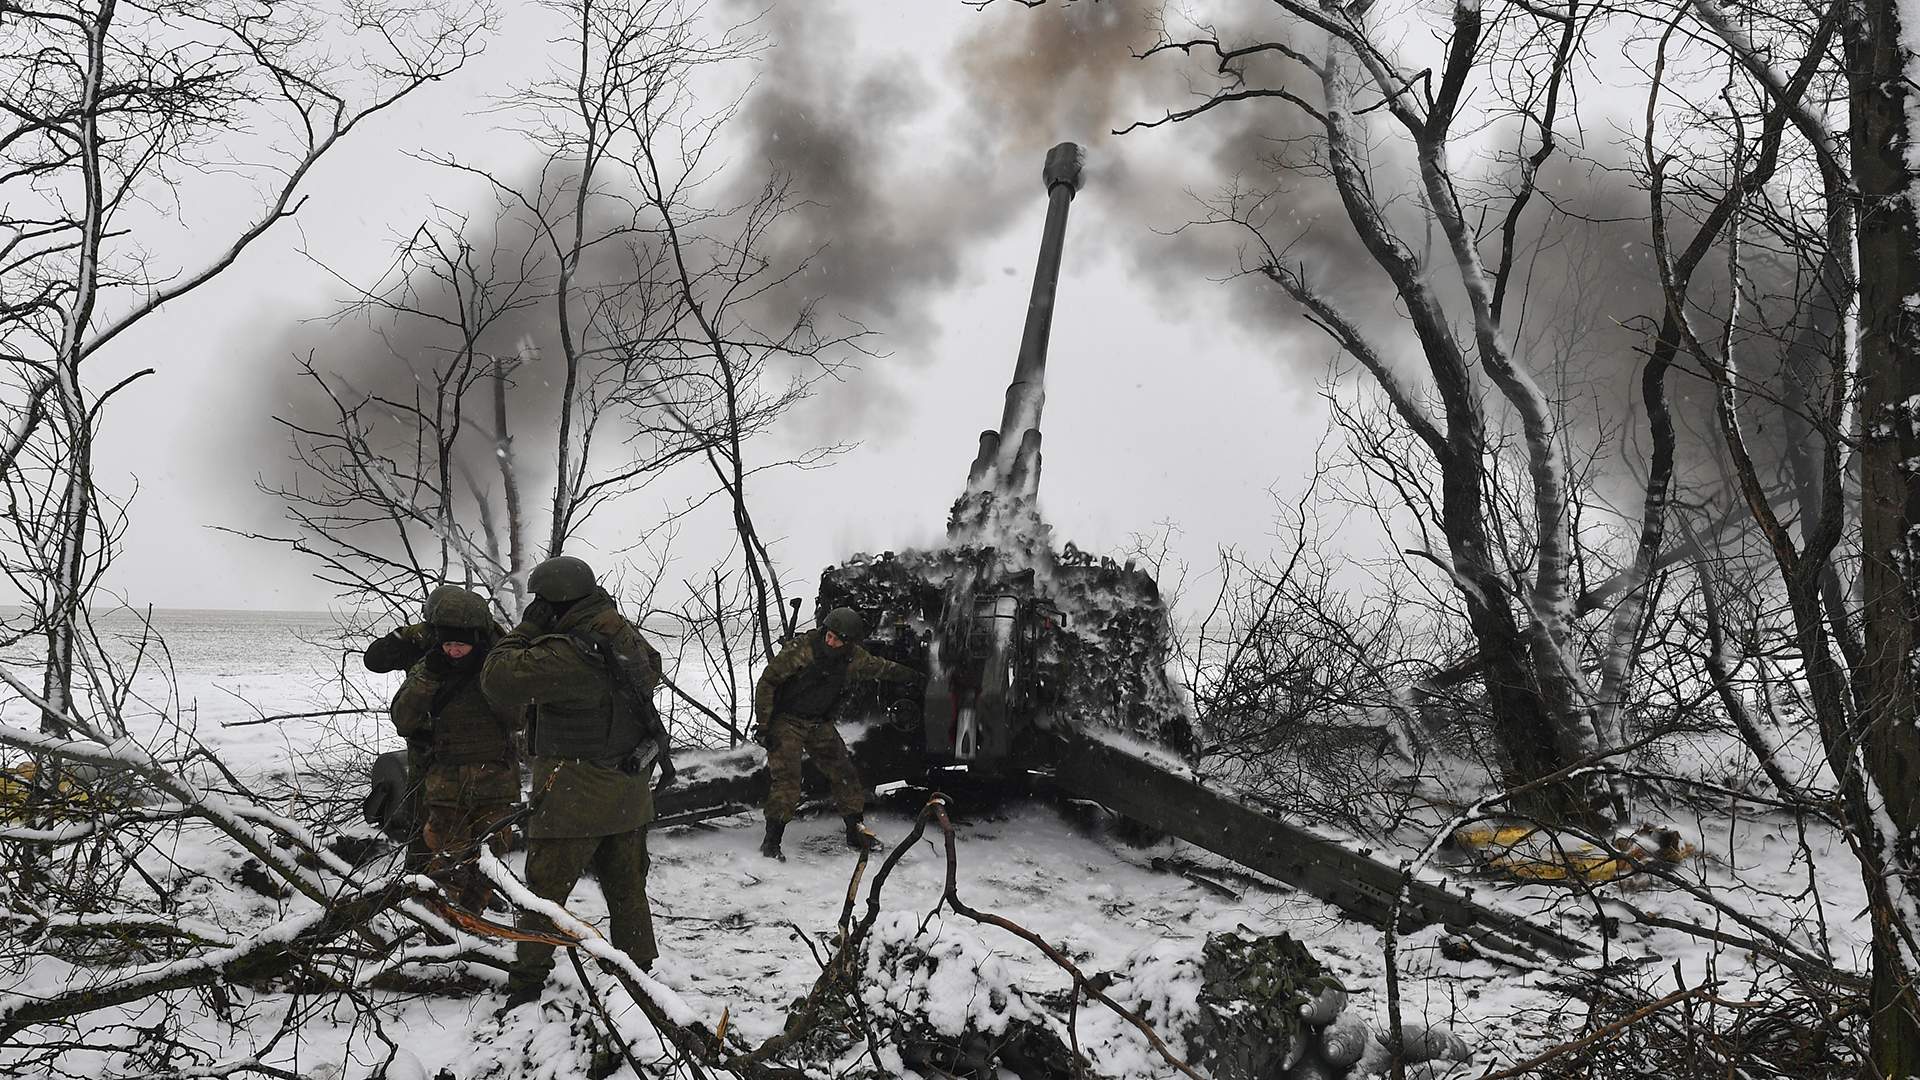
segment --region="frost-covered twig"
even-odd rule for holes
[[[1807,802],[1814,801],[1789,778],[1779,763],[1778,748],[1761,730],[1733,683],[1736,669],[1746,661],[1744,657],[1730,657],[1721,611],[1717,582],[1710,567],[1703,558],[1695,564],[1702,595],[1707,643],[1704,664],[1723,707],[1776,790],[1785,798]]]
[[[0,911],[0,923],[13,924],[21,935],[51,935],[74,936],[97,934],[114,936],[145,935],[186,940],[198,944],[229,948],[236,944],[234,937],[222,928],[198,921],[173,916],[152,915],[141,913],[104,913],[71,915],[34,912]]]
[[[345,708],[325,710],[265,715],[246,720],[222,722],[221,728],[229,728],[255,726],[287,720],[354,715],[386,715],[388,710],[383,708]]]
[[[1577,1039],[1554,1047],[1506,1069],[1485,1072],[1475,1080],[1507,1080],[1531,1074],[1547,1063],[1618,1036],[1634,1025],[1671,1006],[1690,999],[1712,998],[1710,984],[1675,991],[1614,1022],[1599,1028]]]

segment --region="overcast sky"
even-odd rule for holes
[[[1194,213],[1186,190],[1220,182],[1220,129],[1161,130],[1111,138],[1106,130],[1158,109],[1147,97],[1163,84],[1120,79],[1146,30],[1137,6],[1118,2],[1033,12],[1010,5],[979,13],[955,3],[809,2],[770,10],[760,24],[770,43],[733,134],[733,167],[756,169],[755,157],[779,156],[813,202],[810,243],[830,245],[815,279],[827,305],[878,330],[881,356],[822,392],[758,451],[769,458],[834,436],[860,444],[829,469],[767,477],[753,494],[757,515],[792,580],[812,582],[821,566],[853,552],[935,542],[983,428],[995,426],[1018,343],[1045,201],[1038,173],[1047,147],[1068,138],[1089,146],[1088,181],[1073,210],[1052,338],[1042,504],[1059,537],[1105,552],[1163,521],[1178,522],[1185,552],[1204,563],[1217,543],[1264,548],[1273,506],[1267,490],[1298,487],[1323,423],[1315,383],[1331,352],[1322,341],[1249,316],[1249,307],[1276,302],[1246,283],[1217,284],[1232,264],[1161,235]],[[492,93],[545,67],[536,11],[510,7],[502,33],[468,69],[369,126],[316,172],[294,228],[282,227],[215,285],[176,305],[100,361],[95,380],[149,364],[159,372],[117,403],[100,448],[102,482],[121,495],[139,489],[112,584],[133,603],[175,607],[321,608],[330,598],[297,556],[214,528],[273,529],[280,508],[253,488],[257,476],[280,470],[285,446],[268,418],[287,409],[288,329],[332,312],[346,292],[315,260],[354,280],[370,280],[434,204],[486,215],[485,193],[407,155],[448,153],[510,171],[528,158],[514,135],[493,130]],[[212,237],[231,225],[233,209],[191,199],[185,212]],[[643,494],[621,507],[632,523],[665,511],[673,493]],[[695,529],[682,538],[681,558],[697,566],[719,535]],[[320,350],[365,348],[350,331],[328,332]],[[601,550],[619,545],[623,524],[592,537]]]

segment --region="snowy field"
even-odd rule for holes
[[[1044,802],[955,807],[960,897],[1031,928],[1090,971],[1171,971],[1212,932],[1289,933],[1310,947],[1354,995],[1351,1011],[1384,1028],[1383,935],[1290,888],[1238,874],[1220,860],[1174,841],[1132,847]],[[650,886],[662,954],[657,980],[711,1029],[723,1015],[751,1043],[780,1032],[788,1006],[814,983],[856,861],[840,842],[839,822],[829,811],[794,823],[785,865],[758,857],[759,816],[748,814],[653,832]],[[341,790],[340,768],[398,743],[375,714],[245,724],[261,715],[338,709],[342,652],[321,645],[334,624],[326,615],[170,611],[159,616],[169,660],[140,677],[128,716],[136,738],[151,740],[177,715],[239,776],[262,789],[358,805],[358,789]],[[197,1017],[186,1032],[214,1060],[259,1060],[308,1078],[586,1076],[567,1005],[582,1000],[571,965],[560,963],[545,1011],[523,1009],[500,1022],[498,991],[456,996],[367,994],[384,1007],[377,1028],[344,998],[273,992],[217,1006],[188,995],[172,1002]],[[1864,904],[1847,855],[1826,832],[1799,833],[1783,820],[1705,816],[1678,824],[1703,850],[1675,869],[1689,883],[1733,891],[1758,919],[1813,955],[1834,955],[1845,969],[1864,970],[1865,927],[1852,921]],[[1399,962],[1406,1016],[1449,1025],[1478,1052],[1458,1076],[1477,1075],[1580,1032],[1585,1013],[1566,991],[1581,975],[1571,967],[1526,971],[1481,959],[1443,959],[1436,927],[1402,940]],[[204,825],[183,825],[141,857],[151,878],[177,892],[179,919],[242,937],[302,911],[304,898],[274,900],[239,887],[239,858]],[[1627,908],[1609,902],[1607,914],[1624,922],[1612,955],[1636,958],[1649,984],[1716,976],[1728,997],[1757,993],[1746,954],[1670,928],[1638,926]],[[1040,997],[1062,995],[1069,979],[1036,951],[1006,933],[945,914],[931,926],[991,958],[1006,981]],[[91,1049],[74,1049],[57,1066],[70,1075],[126,1074],[128,1050],[159,1007],[150,1001],[95,1015]],[[1109,1076],[1170,1076],[1136,1033],[1104,1010],[1080,1007],[1077,1039]],[[905,858],[883,893],[883,908],[917,921],[937,905],[946,863],[932,834]],[[1539,886],[1501,890],[1494,901],[1598,946],[1592,908]],[[1606,891],[1644,912],[1717,925],[1681,886],[1629,882]],[[89,975],[61,960],[43,956],[24,970],[0,972],[0,995],[45,996]],[[1179,1006],[1181,987],[1120,982],[1115,996],[1156,1010]],[[871,822],[888,847],[907,833],[912,806],[880,806]],[[605,905],[590,878],[576,889],[570,910],[603,927]],[[638,1013],[610,1001],[638,1048],[661,1052]],[[383,702],[398,677],[367,677],[346,659],[365,700]],[[31,724],[32,712],[10,699],[4,717]],[[1189,875],[1153,866],[1188,863]]]

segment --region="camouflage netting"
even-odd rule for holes
[[[1306,1050],[1302,1010],[1318,1004],[1323,995],[1344,995],[1344,991],[1302,944],[1285,934],[1247,939],[1231,934],[1209,935],[1202,948],[1200,1010],[1196,1023],[1186,1032],[1188,1044],[1217,1080],[1258,1080],[1277,1075],[1299,1062]]]
[[[871,651],[924,670],[950,593],[1006,593],[1045,600],[1063,616],[1036,646],[1036,690],[1056,719],[1076,727],[1114,730],[1187,754],[1192,745],[1186,701],[1165,672],[1174,647],[1168,610],[1151,575],[1133,566],[1087,555],[1069,543],[1062,553],[971,545],[857,556],[823,572],[818,596],[819,612],[846,605],[862,612],[875,628],[867,644]],[[844,706],[848,717],[881,713],[888,704],[870,691],[849,694]]]

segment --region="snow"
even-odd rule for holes
[[[955,805],[959,894],[967,903],[1029,927],[1087,971],[1125,973],[1109,992],[1168,1034],[1199,1006],[1192,964],[1209,932],[1289,933],[1304,942],[1354,996],[1347,1014],[1385,1030],[1383,934],[1280,884],[1237,875],[1225,861],[1172,840],[1132,848],[1041,801]],[[662,955],[650,974],[628,967],[626,975],[675,1020],[715,1027],[724,1013],[732,1032],[752,1045],[781,1032],[788,1007],[811,987],[819,971],[802,937],[828,956],[856,858],[842,844],[838,819],[830,813],[798,819],[788,831],[786,864],[760,858],[756,814],[654,830],[649,883]],[[186,1021],[177,1038],[204,1049],[207,1064],[259,1054],[278,1067],[353,1080],[378,1076],[581,1077],[591,1063],[590,1003],[571,964],[559,961],[544,1005],[494,1020],[498,991],[448,998],[374,989],[377,973],[463,971],[497,987],[497,970],[450,962],[476,942],[447,947],[408,942],[358,974],[359,998],[380,1006],[385,1034],[404,1046],[397,1056],[344,998],[236,988],[224,1010],[188,992],[167,995]],[[1691,892],[1713,890],[1793,948],[1859,972],[1867,967],[1865,893],[1845,844],[1834,830],[1726,801],[1673,824],[1700,841],[1701,855],[1671,869],[1673,883],[1634,879],[1603,890],[1603,908],[1622,923],[1609,954],[1641,957],[1659,978],[1722,979],[1733,997],[1764,984],[1748,955],[1672,929],[1638,924],[1635,912],[1745,932],[1700,906]],[[140,688],[149,700],[174,702],[247,785],[307,799],[359,799],[331,771],[344,756],[398,746],[375,715],[221,729],[256,712],[304,711],[338,704],[326,682],[336,660],[297,641],[319,623],[289,619],[272,629],[241,619],[221,633],[185,634],[175,656],[176,694],[153,682]],[[945,959],[930,982],[870,979],[865,992],[877,1001],[916,1002],[942,1031],[967,1023],[988,1031],[1063,997],[1069,977],[1014,936],[937,909],[946,868],[937,832],[930,830],[887,881],[875,943],[914,939]],[[1476,1070],[1514,1061],[1578,1030],[1584,1011],[1566,990],[1580,973],[1567,966],[1525,972],[1484,958],[1446,959],[1437,927],[1401,936],[1398,949],[1404,1019],[1411,1025],[1444,1024],[1476,1050]],[[305,895],[272,901],[233,884],[242,854],[210,821],[182,820],[139,856],[142,868],[175,897],[174,925],[229,950],[296,934],[320,909]],[[1171,1076],[1140,1034],[1118,1017],[1084,1001],[1076,1014],[1078,1044],[1107,1076]],[[1589,913],[1547,884],[1497,888],[1479,882],[1474,897],[1598,943]],[[0,972],[0,1011],[99,977],[70,953],[43,945],[30,966]],[[592,986],[644,1062],[661,1058],[663,1045],[614,979],[595,971]],[[123,1046],[134,1036],[115,1024],[156,1022],[152,1001],[98,1013],[87,1028],[97,1047]],[[904,792],[874,808],[869,820],[888,847],[906,833],[919,804]],[[565,909],[588,927],[606,926],[606,903],[589,877]],[[102,1076],[134,1072],[112,1050],[74,1051],[72,1071]],[[51,940],[90,920],[21,916],[6,931]],[[1153,863],[1183,859],[1235,885],[1232,899]],[[158,709],[134,718],[133,739],[155,756],[166,757]],[[738,770],[759,752],[749,748],[690,757],[688,769]],[[175,961],[128,963],[117,978],[153,978]],[[0,706],[0,719],[20,727],[33,711],[18,697]],[[356,676],[369,700],[384,700],[393,678]],[[1423,836],[1375,853],[1390,864],[1415,855]],[[370,882],[399,868],[379,860],[350,877]],[[336,885],[351,872],[335,864],[311,872]],[[1099,732],[1102,741],[1153,754],[1117,733]],[[217,798],[218,782],[200,776],[195,792]],[[229,828],[261,816],[235,805]],[[517,876],[525,856],[514,851],[501,864]],[[588,948],[623,961],[595,934]],[[1045,1009],[1063,1038],[1064,1008]],[[1457,870],[1429,866],[1422,876],[1457,877]],[[1380,1061],[1377,1043],[1367,1043],[1363,1065]]]
[[[1006,963],[980,935],[942,918],[924,928],[915,912],[894,910],[877,921],[865,943],[866,961],[862,995],[870,1009],[900,1011],[921,1017],[939,1034],[956,1038],[972,1030],[1002,1036],[1014,1021],[1045,1023],[1045,1015],[1016,991]],[[889,963],[890,958],[904,953],[913,959],[905,963]],[[918,962],[920,953],[932,963]]]
[[[1124,966],[1126,974],[1113,990],[1116,999],[1134,1009],[1156,1029],[1174,1038],[1198,1016],[1201,982],[1197,974],[1199,952],[1192,940],[1176,939],[1154,942],[1137,949],[1129,955]]]

